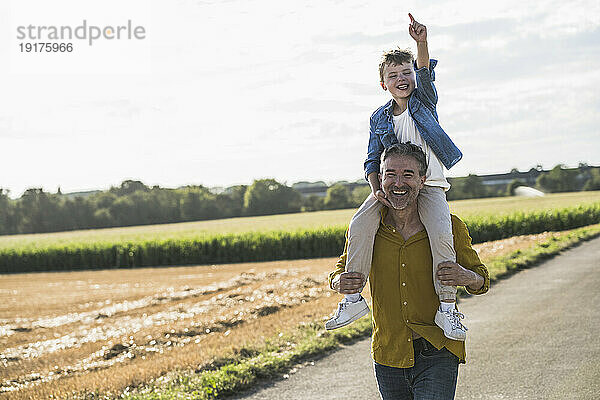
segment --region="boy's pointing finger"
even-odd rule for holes
[[[411,13],[408,13],[408,15],[411,21],[411,24],[415,22],[415,21]]]

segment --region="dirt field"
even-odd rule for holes
[[[331,313],[340,297],[329,290],[326,283],[327,274],[333,269],[336,258],[209,266],[0,275],[0,397],[15,399],[59,397],[85,389],[116,394],[128,386],[140,384],[176,368],[199,368],[219,356],[223,356],[295,326],[300,322],[321,319]],[[476,245],[484,261],[517,249],[526,248],[553,235],[545,233]]]

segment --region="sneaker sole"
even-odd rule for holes
[[[333,330],[346,326],[369,313],[369,309],[367,306],[347,321],[342,324],[337,325],[334,327],[329,327],[325,326],[326,331],[327,330]]]
[[[442,322],[438,320],[438,315],[436,312],[435,321],[436,325],[441,329],[444,334],[444,336],[450,339],[458,341],[465,341],[466,337],[464,338],[458,338],[447,335],[445,331],[442,326],[443,324]]]

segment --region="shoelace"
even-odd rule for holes
[[[449,320],[450,319],[452,326],[453,329],[461,329],[466,331],[469,329],[463,325],[462,324],[460,320],[464,318],[464,314],[461,313],[457,311],[452,311],[448,313],[450,316]]]
[[[347,302],[342,302],[338,303],[339,306],[336,312],[334,318],[338,318],[341,312],[348,304]]]

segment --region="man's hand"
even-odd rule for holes
[[[338,293],[343,294],[350,294],[359,293],[364,285],[365,279],[364,274],[357,272],[345,272],[340,274],[337,280],[334,280],[332,286]]]
[[[394,208],[386,197],[384,192],[382,191],[384,190],[378,189],[374,194],[375,198],[382,204],[387,207],[392,208]]]
[[[408,15],[410,19],[409,32],[410,36],[418,43],[427,41],[427,31],[426,26],[416,21],[410,12]]]
[[[473,289],[476,290],[482,287],[484,282],[483,278],[473,271],[469,270],[454,262],[443,262],[438,265],[437,277],[443,285],[450,286],[468,286]]]

